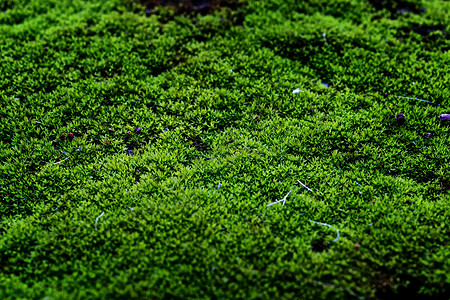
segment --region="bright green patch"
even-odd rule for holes
[[[421,298],[448,298],[450,294],[450,224],[450,127],[439,121],[439,114],[449,113],[450,5],[447,1],[280,0],[246,1],[212,9],[207,14],[181,13],[168,7],[146,8],[131,1],[0,1],[0,30],[0,298],[90,299],[95,298],[227,298],[378,299],[419,294]],[[407,119],[403,125],[396,121],[387,105]],[[283,203],[266,206],[288,195]]]

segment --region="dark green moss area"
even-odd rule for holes
[[[417,295],[422,299],[450,299],[450,224],[450,127],[438,117],[450,113],[450,1],[277,0],[251,1],[156,1],[0,0],[0,299],[141,299],[154,298],[381,299]],[[286,202],[266,206],[285,197]]]

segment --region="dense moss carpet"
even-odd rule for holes
[[[385,299],[418,295],[420,299],[450,299],[450,192],[450,123],[444,114],[450,114],[450,2],[433,0],[362,0],[160,1],[0,0],[0,275],[0,299],[155,299],[159,298],[268,299]]]

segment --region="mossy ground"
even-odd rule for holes
[[[224,298],[381,299],[419,294],[421,298],[450,298],[449,224],[450,210],[450,127],[439,121],[439,114],[450,113],[450,1],[283,0],[187,2],[175,9],[163,1],[154,1],[0,0],[0,32],[0,216],[0,298],[78,299],[181,298]],[[387,105],[407,120],[398,125]],[[291,191],[285,202],[267,206]],[[424,99],[441,105],[433,105],[413,98]],[[314,193],[303,187],[298,180],[307,185]],[[331,228],[313,222],[329,223]]]

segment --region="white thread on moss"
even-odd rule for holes
[[[416,98],[407,97],[401,96],[395,96],[395,95],[392,97],[402,98],[407,99],[420,101],[432,104],[437,106],[441,105],[439,103],[435,103],[427,100]]]
[[[102,212],[95,220],[95,231],[97,231],[97,225],[98,219],[104,215],[104,212]]]
[[[329,227],[335,230],[336,230],[337,234],[336,240],[335,238],[333,241],[333,242],[337,242],[338,241],[340,236],[339,231],[337,228],[331,226],[331,225],[324,223],[314,221],[310,220],[310,222],[321,225]]]

